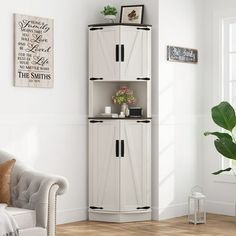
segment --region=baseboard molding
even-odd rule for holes
[[[87,220],[88,218],[88,209],[86,208],[79,208],[75,209],[71,209],[59,211],[57,213],[57,225],[62,224],[71,223],[73,222]]]
[[[169,205],[168,207],[162,208],[153,207],[152,210],[152,220],[162,220],[169,219],[173,218],[187,215],[188,211],[188,204],[186,203],[183,203],[179,204]]]
[[[209,213],[225,215],[231,216],[235,216],[235,203],[231,203],[216,201],[208,201],[206,202],[207,208],[207,212]]]

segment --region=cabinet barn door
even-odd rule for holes
[[[120,30],[121,55],[123,55],[123,61],[121,58],[120,67],[120,76],[121,80],[134,80],[146,78],[151,78],[151,28],[145,27],[122,26]]]
[[[96,209],[103,211],[119,211],[119,157],[116,157],[116,142],[119,138],[119,122],[110,120],[104,120],[97,123],[91,123],[91,119],[89,122],[89,206],[90,210]],[[92,120],[92,122],[96,122],[96,120]]]
[[[93,27],[89,28],[89,79],[93,78],[101,80],[101,79],[106,80],[119,80],[119,64],[118,57],[119,45],[118,47],[119,41],[119,26],[114,26],[112,27]]]
[[[121,199],[120,200],[121,204],[120,209],[122,211],[138,211],[146,208],[151,206],[151,124],[150,120],[146,123],[139,122],[135,120],[131,121],[125,120],[127,121],[121,121],[120,131],[120,135],[121,143],[124,139],[124,147],[123,154],[121,150],[121,160],[120,165],[121,170],[120,181],[121,181],[120,186],[120,195]]]

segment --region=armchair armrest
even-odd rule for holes
[[[12,184],[12,205],[17,207],[34,210],[36,211],[36,220],[37,226],[53,230],[53,225],[55,229],[55,219],[49,219],[51,218],[55,218],[55,212],[56,196],[64,193],[68,187],[68,183],[66,179],[62,177],[53,175],[47,175],[37,172],[33,170],[27,169],[21,166],[18,166],[18,174],[14,180]],[[54,209],[54,212],[49,212],[50,209]]]

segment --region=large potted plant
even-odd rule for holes
[[[232,160],[236,160],[236,135],[234,131],[234,128],[236,128],[236,117],[234,108],[227,102],[225,101],[219,104],[211,109],[212,118],[215,123],[219,126],[225,130],[222,132],[205,132],[204,134],[205,136],[210,135],[214,135],[216,138],[214,142],[215,147],[217,151],[225,157]],[[217,175],[223,172],[228,172],[232,170],[231,166],[228,168],[222,170],[218,170],[212,174]]]

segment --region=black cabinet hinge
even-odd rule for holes
[[[138,120],[137,123],[150,123],[152,121],[148,120]]]
[[[103,121],[101,120],[90,120],[90,123],[103,123]]]
[[[101,210],[104,208],[102,207],[100,207],[90,206],[90,209],[94,210],[98,210],[96,209]]]
[[[143,80],[147,81],[151,79],[147,77],[142,77],[144,78],[135,78],[138,80]]]
[[[150,206],[145,206],[143,207],[138,207],[135,209],[140,210],[146,210],[150,209]]]
[[[150,31],[150,28],[144,27],[137,27],[137,30],[141,30]]]
[[[91,77],[90,80],[92,81],[99,80],[103,80],[103,78],[101,78]]]
[[[103,30],[103,27],[92,27],[94,28],[90,28],[90,31]]]

